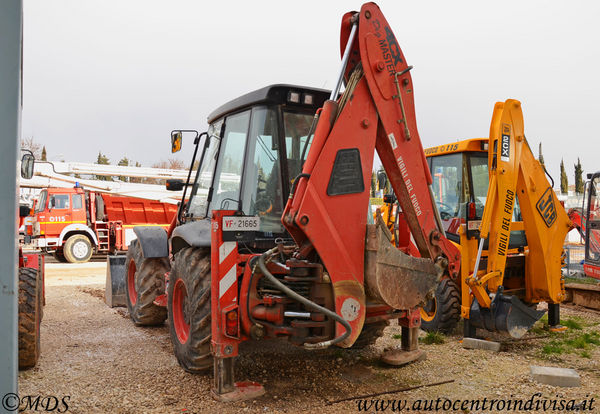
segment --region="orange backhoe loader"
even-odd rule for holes
[[[132,320],[139,325],[161,324],[168,317],[174,350],[180,365],[189,372],[201,372],[214,367],[213,395],[220,400],[236,400],[258,396],[265,390],[257,383],[234,383],[233,364],[241,341],[280,338],[308,349],[361,346],[377,337],[392,318],[402,326],[401,347],[384,355],[384,361],[398,366],[421,357],[416,336],[420,322],[419,307],[432,295],[442,274],[458,279],[460,257],[458,249],[446,238],[431,189],[432,181],[416,126],[411,70],[386,19],[374,3],[366,3],[359,12],[348,12],[342,19],[341,41],[342,67],[336,87],[331,92],[288,85],[275,85],[247,94],[220,107],[209,116],[209,130],[195,137],[196,146],[187,183],[170,179],[169,189],[186,188],[178,214],[168,232],[156,227],[135,227],[137,239],[130,245],[126,263],[126,298]],[[375,150],[380,157],[405,215],[405,239],[412,238],[420,257],[413,257],[390,244],[390,235],[384,225],[368,224],[369,183]],[[190,131],[172,131],[172,150],[180,149],[182,136]],[[338,98],[342,81],[347,87]],[[199,152],[199,167],[193,168]]]

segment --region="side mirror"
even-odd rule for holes
[[[182,131],[172,131],[171,134],[171,153],[175,153],[181,150],[182,142]]]
[[[31,211],[30,207],[27,205],[20,205],[19,208],[19,217],[27,217],[30,215]]]
[[[34,165],[35,159],[33,155],[29,153],[25,153],[22,157],[21,162],[21,177],[25,179],[29,179],[32,178],[34,170]]]
[[[184,184],[182,180],[176,179],[170,179],[166,180],[166,190],[171,191],[179,191],[183,189],[184,188]]]

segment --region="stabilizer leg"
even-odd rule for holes
[[[242,382],[234,382],[234,358],[222,358],[214,357],[214,383],[211,392],[212,396],[217,400],[223,402],[232,402],[253,399],[258,397],[264,395],[265,391],[263,386],[255,382],[248,381]]]
[[[549,330],[553,332],[565,332],[568,328],[564,326],[560,325],[560,304],[556,303],[557,304],[548,303],[548,320]]]
[[[381,360],[388,365],[397,366],[401,366],[413,362],[425,359],[427,354],[418,348],[418,344],[419,326],[413,326],[411,327],[409,322],[409,326],[401,326],[401,345],[399,349],[398,348],[387,351],[381,356]]]

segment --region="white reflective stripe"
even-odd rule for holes
[[[235,282],[236,278],[236,269],[237,265],[233,265],[232,267],[219,282],[219,298],[221,298],[233,284]]]
[[[219,264],[223,263],[223,262],[235,248],[236,246],[236,242],[223,242],[223,243],[219,248]]]

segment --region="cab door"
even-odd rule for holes
[[[72,223],[71,199],[70,194],[63,194],[57,193],[55,194],[49,194],[48,201],[48,206],[46,216],[46,234],[51,237],[58,237],[64,227]]]

